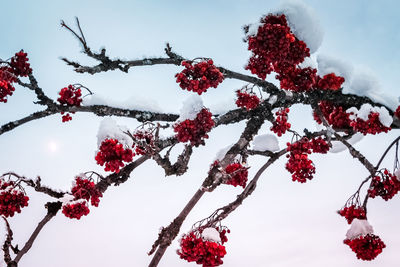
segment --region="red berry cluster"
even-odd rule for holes
[[[215,88],[223,81],[224,77],[218,68],[214,65],[212,60],[203,60],[193,65],[193,61],[182,61],[182,65],[185,69],[175,75],[177,84],[178,82],[181,88],[190,91],[196,92],[200,95],[204,92],[206,92],[208,88],[212,87]]]
[[[374,197],[379,196],[381,197],[386,201],[390,199],[400,191],[400,182],[395,175],[391,174],[386,168],[382,173],[382,171],[377,174],[379,175],[374,176],[371,182],[370,186],[368,190],[368,196],[372,198],[376,198]]]
[[[384,132],[388,132],[392,128],[384,126],[380,121],[379,118],[379,113],[375,112],[371,112],[368,116],[368,120],[366,121],[360,118],[355,118],[357,119],[350,121],[350,126],[352,126],[354,130],[355,131],[359,132],[365,135],[369,134],[373,134],[374,135],[378,133]]]
[[[104,139],[101,144],[98,152],[95,158],[97,164],[103,166],[105,163],[105,171],[109,171],[119,173],[120,168],[124,166],[124,162],[131,162],[134,156],[132,150],[128,148],[124,148],[124,147],[118,140],[114,139]]]
[[[292,175],[292,180],[297,181],[301,183],[306,183],[307,179],[311,180],[313,178],[313,174],[315,174],[315,168],[313,162],[308,158],[308,154],[311,154],[311,147],[310,143],[307,138],[304,138],[292,144],[287,142],[287,151],[289,151],[289,155],[286,156],[290,159],[286,164],[286,168]]]
[[[227,239],[225,235],[226,230],[222,230],[220,233],[221,241],[221,245],[217,242],[209,241],[203,239],[200,232],[195,230],[188,234],[184,235],[180,241],[180,248],[177,252],[181,259],[183,259],[189,262],[195,262],[205,267],[210,267],[222,265],[223,263],[222,259],[226,254],[225,246],[222,245]]]
[[[135,144],[134,143],[133,148],[135,148],[135,154],[138,155],[144,155],[148,153],[150,153],[156,148],[155,146],[154,137],[151,131],[141,130],[137,130],[133,136]]]
[[[278,136],[282,136],[291,126],[291,124],[287,122],[288,120],[288,114],[290,110],[289,108],[282,108],[274,114],[276,114],[276,119],[273,123],[272,127],[269,129],[272,131],[278,135]]]
[[[208,138],[208,134],[211,130],[214,125],[214,121],[212,119],[212,113],[207,110],[208,109],[203,108],[197,115],[195,119],[191,120],[187,119],[179,123],[174,126],[174,130],[177,134],[177,138],[179,142],[185,142],[190,141],[191,145],[196,146],[196,147],[202,144],[204,145],[204,139]]]
[[[297,92],[305,92],[311,90],[316,83],[317,79],[317,75],[316,74],[317,70],[309,67],[303,68],[292,67],[285,69],[285,71],[280,72],[275,76],[280,82],[281,89],[285,89]]]
[[[235,187],[239,185],[245,188],[248,178],[248,171],[246,167],[245,167],[241,164],[237,162],[235,163],[230,164],[225,168],[225,172],[229,175],[230,175],[230,179],[226,181],[226,184],[231,185]]]
[[[285,15],[276,16],[271,14],[261,19],[262,25],[259,27],[256,36],[248,36],[248,49],[253,53],[249,60],[248,64],[245,68],[249,70],[254,74],[263,79],[265,79],[266,75],[274,71],[281,73],[287,71],[285,70],[302,62],[304,58],[310,56],[309,49],[304,42],[297,39],[290,30]]]
[[[311,147],[313,152],[316,153],[326,154],[329,151],[330,147],[326,140],[321,137],[318,137],[311,140]]]
[[[236,92],[237,96],[236,105],[239,107],[246,108],[247,110],[251,110],[256,108],[260,104],[260,100],[257,96],[257,95],[253,93],[241,92],[241,90],[237,90]]]
[[[394,113],[394,115],[400,119],[400,107],[399,105]]]
[[[100,200],[99,198],[103,196],[101,192],[97,189],[95,184],[92,180],[85,177],[83,177],[77,176],[75,180],[75,184],[72,188],[71,191],[76,200],[79,199],[84,199],[88,201],[90,200],[92,205],[96,207],[98,207]]]
[[[22,50],[21,51],[16,53],[14,57],[11,58],[10,66],[11,66],[13,70],[12,72],[17,76],[25,77],[32,73],[32,68],[31,70],[30,65],[28,62],[27,53],[23,53],[25,52]]]
[[[366,219],[366,212],[364,208],[358,205],[349,205],[351,206],[347,206],[338,211],[339,215],[345,217],[349,225],[350,224],[351,224],[354,219]]]
[[[73,85],[69,85],[66,87],[62,88],[58,95],[60,96],[57,100],[61,105],[70,106],[75,106],[79,107],[81,105],[82,99],[82,93],[80,87]],[[62,116],[62,122],[66,122],[72,120],[72,117],[71,117],[68,112],[67,114]],[[61,112],[62,115],[65,112]],[[73,113],[75,112],[70,112]]]
[[[342,129],[346,129],[351,127],[350,125],[351,121],[349,117],[349,113],[346,113],[346,109],[341,106],[335,105],[332,103],[328,101],[321,101],[318,105],[323,115],[327,122],[335,128]],[[322,122],[318,115],[314,112],[314,118],[320,125]]]
[[[353,239],[348,239],[344,240],[344,244],[348,245],[352,250],[352,251],[356,253],[357,258],[362,260],[369,261],[370,261],[376,258],[382,251],[386,246],[382,240],[381,241],[380,237],[373,234],[366,234],[368,235],[358,237]]]
[[[7,96],[11,96],[15,90],[13,83],[17,81],[16,77],[12,74],[12,68],[6,67],[0,67],[0,102],[2,102],[6,103],[7,101]]]
[[[339,76],[337,76],[333,73],[328,73],[330,74],[327,74],[318,80],[317,84],[317,88],[319,89],[328,90],[337,90],[341,88],[341,86],[345,80],[343,77]]]
[[[87,201],[83,199],[79,199],[79,200],[69,202],[63,205],[62,209],[62,213],[67,217],[72,219],[74,218],[79,220],[82,216],[84,216],[88,215],[90,211],[88,207]]]
[[[0,214],[6,217],[10,217],[14,216],[15,212],[20,213],[22,208],[28,206],[28,202],[29,198],[13,181],[6,182],[1,177],[0,182]]]

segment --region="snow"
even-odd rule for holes
[[[230,111],[238,108],[235,103],[236,99],[233,95],[229,96],[224,97],[224,100],[218,103],[210,104],[209,108],[212,114],[224,114]]]
[[[373,227],[369,224],[367,220],[354,219],[351,225],[349,230],[347,231],[346,236],[347,239],[352,239],[356,238],[360,236],[364,236],[368,234],[372,234],[373,232]]]
[[[189,97],[183,102],[183,105],[180,111],[180,116],[177,121],[183,121],[187,119],[192,120],[196,118],[196,116],[203,108],[204,107],[202,99],[199,95],[193,95]]]
[[[104,97],[96,94],[97,95],[91,95],[83,98],[82,105],[84,106],[99,105],[103,105],[117,108],[133,110],[141,111],[158,112],[163,112],[162,108],[159,105],[156,101],[152,99],[148,99],[137,95],[133,97],[130,97],[123,101],[116,101],[108,97]]]
[[[98,130],[97,137],[97,144],[99,148],[103,140],[108,139],[106,138],[116,139],[122,144],[128,147],[130,147],[133,145],[133,141],[128,135],[123,132],[128,132],[128,128],[126,126],[122,126],[118,125],[117,124],[115,120],[111,118],[104,118],[101,122]]]
[[[381,86],[378,80],[373,72],[369,70],[364,67],[357,67],[357,71],[353,75],[351,80],[349,86],[345,86],[343,89],[343,94],[352,94],[360,96],[365,96],[369,98],[375,102],[382,104],[393,110],[395,110],[399,104],[399,102],[396,98],[386,94],[382,92]]]
[[[329,152],[334,153],[338,153],[346,150],[347,148],[344,144],[339,141],[332,141],[332,147],[329,151]],[[356,144],[358,142],[363,139],[364,135],[360,133],[356,133],[349,139],[346,141],[352,145]]]
[[[234,144],[234,143],[231,144],[221,149],[217,152],[215,157],[213,161],[220,161],[224,159],[222,158],[224,158],[226,154]],[[233,159],[236,160],[240,160],[241,156],[239,155],[235,155],[237,156]]]
[[[317,51],[320,46],[322,42],[324,33],[316,14],[314,10],[303,2],[299,0],[287,0],[282,2],[279,8],[273,13],[282,14],[282,13],[286,15],[289,25],[293,33],[301,40],[305,42],[310,49],[311,54]]]
[[[318,69],[318,64],[317,59],[315,55],[316,54],[311,55],[310,57],[306,57],[302,63],[300,64],[299,65],[300,68],[305,68],[310,67],[314,69]]]
[[[365,121],[367,121],[370,113],[379,113],[379,119],[380,123],[386,127],[390,127],[393,122],[393,118],[385,107],[374,107],[371,105],[367,103],[362,105],[359,110],[357,108],[353,107],[346,110],[346,113],[354,113],[348,117],[352,120],[354,120],[357,118],[359,118]]]
[[[64,194],[64,196],[63,197],[59,199],[62,203],[62,205],[64,205],[68,204],[72,202],[74,198],[74,196],[69,194]]]
[[[276,136],[271,134],[263,134],[255,137],[253,141],[253,149],[259,151],[268,151],[275,152],[280,150],[278,140]]]
[[[333,73],[344,78],[345,78],[345,82],[343,86],[344,87],[348,87],[345,85],[349,85],[352,78],[354,69],[353,65],[343,60],[339,59],[326,55],[322,54],[318,54],[316,59],[317,63],[318,74],[322,77],[327,74],[332,73]]]
[[[274,105],[276,102],[278,98],[276,95],[273,95],[269,97],[268,102],[270,105]]]
[[[204,240],[215,242],[221,242],[220,234],[215,228],[209,227],[207,228],[205,228],[202,233],[201,236]]]

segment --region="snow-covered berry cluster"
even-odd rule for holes
[[[62,212],[65,216],[69,218],[74,219],[74,218],[79,220],[82,216],[84,216],[88,215],[90,211],[88,207],[88,202],[84,199],[77,199],[79,200],[74,200],[64,203],[62,207]]]
[[[289,108],[282,108],[275,113],[276,117],[275,121],[274,121],[272,126],[271,126],[270,130],[277,134],[278,136],[282,136],[286,131],[290,129],[291,125],[292,124],[288,123],[288,114],[290,110]]]
[[[25,193],[20,186],[13,181],[6,181],[2,178],[0,178],[0,214],[6,217],[10,217],[14,216],[15,212],[20,213],[22,208],[28,206],[29,197]]]
[[[385,133],[391,130],[391,128],[389,127],[384,126],[381,122],[379,118],[380,114],[377,112],[371,112],[368,116],[368,120],[364,120],[360,118],[355,118],[357,119],[350,121],[350,126],[353,127],[353,130],[361,133],[365,135],[369,134],[373,134],[373,135],[378,133],[385,132]]]
[[[236,163],[229,164],[225,169],[226,174],[230,175],[230,179],[226,181],[226,184],[231,185],[235,187],[239,185],[245,189],[248,178],[248,172],[247,167],[244,166],[238,162],[234,162]]]
[[[332,73],[330,73],[323,76],[323,77],[318,79],[317,86],[318,89],[327,90],[336,90],[340,89],[345,80],[344,78],[340,76],[336,76],[336,74]]]
[[[82,95],[81,88],[78,86],[73,85],[69,85],[66,87],[62,88],[60,92],[59,93],[59,98],[56,100],[62,105],[67,106],[72,107],[70,106],[75,106],[79,107],[81,105],[82,99]],[[72,120],[72,118],[69,113],[66,113],[66,114],[62,116],[62,122],[66,122],[70,120]],[[65,112],[61,112],[62,115]],[[73,113],[75,112],[70,112]]]
[[[28,62],[27,53],[26,53],[22,50],[19,52],[18,52],[11,58],[10,65],[12,69],[12,73],[17,76],[25,77],[32,73],[32,68],[31,70],[30,65]]]
[[[214,121],[212,119],[212,113],[205,108],[203,108],[196,116],[194,120],[187,119],[174,125],[174,130],[177,134],[177,138],[179,142],[186,142],[190,141],[191,145],[196,146],[196,147],[202,144],[204,145],[204,139],[208,138],[208,134],[211,130],[214,125]]]
[[[397,178],[396,175],[392,174],[386,169],[384,169],[384,170],[377,173],[372,179],[370,186],[368,190],[368,196],[371,198],[376,198],[374,197],[379,196],[381,197],[386,201],[390,199],[400,191],[400,182]]]
[[[380,237],[370,233],[370,234],[365,235],[361,235],[355,238],[351,239],[346,239],[344,240],[344,244],[348,245],[352,250],[352,251],[356,253],[357,258],[362,260],[369,261],[370,261],[376,258],[382,251],[386,246],[382,240],[381,241]]]
[[[119,143],[119,141],[115,139],[108,138],[103,140],[95,157],[96,163],[102,166],[105,165],[105,171],[109,171],[118,173],[120,169],[125,166],[124,162],[132,162],[134,154],[130,148],[124,148],[123,144]]]
[[[177,84],[179,82],[180,87],[189,91],[197,92],[200,96],[204,92],[206,92],[208,88],[212,87],[215,88],[223,81],[224,77],[220,70],[214,65],[212,60],[203,60],[193,65],[194,61],[182,61],[182,65],[186,68],[175,75]]]
[[[338,214],[346,218],[348,224],[351,224],[354,219],[366,219],[366,213],[365,209],[361,206],[353,204],[354,205],[346,206],[337,212],[339,213]]]
[[[201,228],[194,230],[187,234],[183,235],[180,241],[180,248],[177,252],[181,259],[183,259],[189,262],[195,262],[200,265],[204,267],[210,267],[222,265],[223,263],[222,259],[226,254],[225,246],[222,245],[227,241],[226,233],[230,231],[219,228],[209,227],[207,228]]]
[[[242,90],[237,90],[236,92],[237,98],[236,102],[235,102],[238,107],[245,108],[248,110],[251,110],[256,108],[260,104],[260,100],[257,95],[251,92],[241,91]]]
[[[260,20],[260,25],[255,33],[249,32],[250,26],[244,28],[247,36],[248,48],[252,53],[248,63],[245,68],[262,79],[266,79],[267,74],[273,72],[277,73],[276,77],[280,82],[281,88],[297,92],[303,92],[320,89],[325,90],[335,90],[339,89],[344,81],[343,77],[337,76],[333,73],[327,74],[323,77],[318,76],[316,69],[309,67],[301,68],[299,65],[305,58],[310,56],[310,51],[306,44],[295,36],[288,25],[285,15],[277,15],[269,14]]]
[[[285,15],[274,15],[270,14],[260,20],[261,24],[258,29],[256,34],[248,36],[248,48],[252,53],[248,63],[245,68],[255,74],[260,78],[265,79],[266,75],[274,71],[279,73],[286,72],[287,68],[294,66],[302,62],[304,58],[310,55],[309,49],[304,42],[299,40],[295,37],[287,23]]]

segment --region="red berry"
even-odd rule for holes
[[[113,139],[105,139],[101,144],[98,152],[95,158],[97,163],[102,166],[105,165],[105,171],[109,171],[118,173],[120,169],[126,165],[122,162],[131,162],[133,159],[134,154],[133,154],[132,150],[128,148],[124,148],[122,144],[117,141],[119,140]]]
[[[370,261],[376,258],[382,251],[386,246],[382,240],[381,241],[380,237],[373,234],[366,234],[368,235],[358,237],[353,239],[348,239],[344,240],[344,244],[348,245],[352,250],[352,251],[356,253],[357,258],[362,260],[369,261]]]

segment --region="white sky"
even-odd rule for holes
[[[84,57],[76,40],[58,25],[61,18],[73,25],[75,15],[79,17],[87,39],[93,50],[105,45],[110,55],[131,59],[147,56],[163,56],[164,42],[169,41],[175,51],[189,58],[201,56],[213,58],[215,64],[245,73],[243,68],[249,56],[240,26],[254,21],[277,6],[278,1],[118,1],[73,1],[26,1],[23,6],[15,1],[3,3],[3,13],[0,19],[3,39],[0,51],[0,58],[6,59],[22,48],[27,52],[39,83],[48,95],[55,98],[62,87],[71,83],[82,83],[93,91],[117,101],[146,97],[156,101],[166,111],[179,112],[182,100],[189,95],[175,83],[174,75],[179,68],[171,66],[161,66],[131,69],[129,74],[114,72],[92,76],[75,74],[58,58],[64,56],[86,63],[94,63]],[[279,267],[300,266],[314,267],[359,266],[393,267],[399,265],[400,233],[398,229],[400,200],[398,196],[388,202],[378,199],[369,202],[369,221],[387,246],[374,262],[360,262],[342,241],[348,228],[346,221],[335,213],[355,190],[367,174],[356,161],[344,152],[320,157],[313,156],[318,171],[313,180],[305,184],[293,183],[289,174],[284,168],[285,160],[281,160],[263,175],[256,190],[237,211],[223,222],[232,230],[228,238],[225,266]],[[132,179],[123,185],[108,190],[97,208],[91,208],[90,214],[78,221],[66,218],[61,213],[44,228],[31,250],[21,261],[21,266],[61,267],[108,266],[146,266],[151,259],[146,254],[156,237],[160,227],[168,225],[200,185],[215,154],[218,150],[236,141],[244,123],[221,127],[212,131],[206,146],[196,149],[190,164],[190,171],[182,177],[164,177],[163,172],[155,163],[147,162],[133,173]],[[400,54],[398,48],[400,44],[398,9],[398,1],[317,1],[304,1],[314,8],[318,14],[326,35],[319,52],[347,60],[357,66],[370,69],[379,79],[382,88],[389,94],[398,96]],[[74,114],[71,122],[62,124],[60,114],[28,124],[0,136],[0,173],[12,171],[32,177],[40,175],[44,183],[63,190],[69,189],[75,174],[88,170],[103,171],[95,163],[96,135],[100,119],[88,114]],[[31,199],[28,208],[10,220],[15,234],[14,239],[21,247],[45,212],[43,205],[49,198],[28,190]],[[205,196],[188,217],[182,228],[185,233],[193,223],[209,215],[217,208],[235,199],[241,188],[222,186],[215,193]],[[34,94],[18,87],[7,104],[0,103],[0,124],[22,117],[36,110]],[[374,164],[386,146],[398,135],[398,131],[389,134],[364,138],[357,146]],[[206,106],[226,102],[243,83],[228,80],[216,89],[210,89],[203,99]],[[289,114],[289,120],[296,129],[314,128],[309,108],[298,107]],[[159,266],[195,266],[179,259],[175,252],[179,244],[175,241],[167,251]],[[257,157],[249,161],[251,178],[264,160]],[[119,119],[119,123],[135,128],[138,123],[127,119]],[[392,169],[392,157],[383,165]],[[267,133],[270,126],[266,124],[259,133]],[[283,137],[281,147],[287,141]]]

